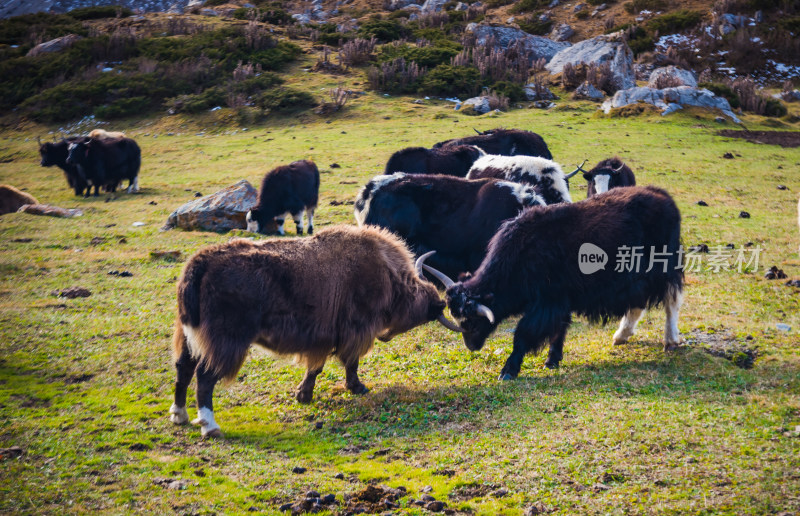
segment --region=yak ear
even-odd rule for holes
[[[472,273],[468,272],[464,272],[459,274],[457,278],[459,282],[463,282],[471,278],[472,277]]]

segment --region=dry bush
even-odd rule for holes
[[[432,12],[432,13],[420,15],[417,21],[420,28],[440,28],[449,22],[449,15],[445,12]]]
[[[422,77],[425,73],[426,69],[419,66],[415,61],[407,62],[404,58],[400,57],[391,61],[381,63],[379,68],[374,66],[368,70],[368,81],[372,89],[383,91],[398,91],[403,92],[407,91],[408,87]]]
[[[604,91],[610,95],[616,92],[616,89],[613,84],[613,77],[611,70],[610,61],[598,64],[594,63],[590,63],[586,69],[586,80],[591,84],[600,90]]]
[[[507,110],[509,105],[509,98],[502,94],[490,89],[484,90],[484,95],[488,100],[489,105],[492,110],[498,109],[501,110]]]
[[[261,72],[261,66],[259,65],[254,66],[252,63],[243,64],[240,60],[232,73],[234,81],[240,82]]]
[[[800,37],[794,36],[788,31],[781,27],[777,27],[769,32],[764,36],[764,43],[766,48],[774,49],[774,52],[771,57],[777,62],[788,64],[800,64]]]
[[[548,88],[544,78],[542,75],[538,75],[533,77],[528,86],[533,90],[535,97],[533,100],[549,100],[553,98],[553,95]]]
[[[151,73],[155,72],[158,67],[158,61],[148,58],[142,58],[138,60],[138,64],[137,68],[139,73]]]
[[[486,45],[480,45],[471,49],[466,48],[450,60],[452,66],[473,66],[479,70],[482,78],[489,79],[493,82],[505,80],[520,84],[527,82],[531,68],[530,63],[532,59],[531,53],[518,44],[514,44],[505,49],[492,47],[489,40]]]
[[[248,105],[248,100],[246,95],[242,93],[228,92],[226,99],[226,103],[228,107],[233,108],[239,108],[244,107]]]
[[[737,72],[746,74],[762,69],[766,63],[766,55],[756,47],[752,41],[753,34],[748,28],[741,28],[726,39],[729,54],[725,55],[727,64],[736,68]]]
[[[322,56],[313,67],[312,70],[316,72],[323,72],[337,75],[346,73],[346,70],[339,64],[334,63],[329,59],[333,51],[326,44],[323,48]],[[340,50],[337,57],[340,63],[342,62],[341,52]]]
[[[665,75],[659,75],[656,79],[654,86],[657,89],[662,89],[676,87],[684,85],[682,81],[675,76]]]
[[[614,15],[612,15],[605,19],[605,20],[603,24],[604,31],[609,31],[617,26],[616,21],[616,19]]]
[[[486,10],[483,5],[470,5],[466,12],[465,19],[468,22],[476,19],[484,15]]]
[[[337,111],[342,109],[346,103],[350,96],[352,92],[344,88],[341,82],[337,87],[330,90],[330,94],[332,101],[336,107]]]
[[[784,116],[788,110],[776,99],[762,97],[758,89],[756,84],[750,77],[745,78],[738,78],[728,83],[732,91],[738,96],[742,109],[753,112],[759,115],[770,116]]]
[[[251,20],[243,27],[242,32],[245,38],[248,48],[255,51],[268,49],[275,47],[277,43],[263,26],[254,20]]]
[[[698,77],[698,84],[707,83],[712,82],[712,72],[711,68],[706,68],[701,71],[701,72]]]
[[[377,43],[377,39],[373,36],[370,40],[357,38],[342,45],[339,55],[340,63],[347,67],[360,65],[369,61]]]
[[[563,66],[560,79],[561,85],[565,90],[571,91],[578,87],[585,80],[585,72],[581,74],[579,68],[584,65],[574,66],[570,63],[567,63]]]
[[[545,58],[540,58],[532,62],[529,72],[532,73],[536,73],[544,71],[547,61]]]

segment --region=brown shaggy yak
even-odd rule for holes
[[[412,255],[400,239],[388,231],[375,227],[338,226],[323,230],[311,238],[273,239],[255,242],[247,239],[238,239],[201,249],[187,263],[178,285],[178,311],[173,342],[177,378],[170,418],[176,424],[187,423],[186,392],[193,375],[197,376],[198,423],[204,437],[221,435],[213,416],[212,393],[219,379],[233,379],[244,362],[251,344],[257,344],[279,354],[294,355],[307,366],[307,371],[295,394],[299,402],[311,402],[316,378],[330,355],[335,355],[345,367],[347,389],[356,394],[368,392],[357,376],[358,360],[369,351],[376,337],[383,341],[434,319],[452,326],[443,316],[444,304],[433,284],[421,279],[422,256],[415,265]]]
[[[38,204],[38,201],[30,194],[23,192],[12,186],[8,185],[0,185],[0,215],[17,212],[22,205],[31,204]]]

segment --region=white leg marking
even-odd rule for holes
[[[672,289],[665,303],[666,322],[665,323],[665,334],[664,338],[665,350],[678,346],[681,341],[680,333],[678,327],[678,320],[680,307],[682,303],[682,292]]]
[[[298,234],[302,233],[303,229],[303,220],[304,212],[302,211],[297,214],[292,214],[292,216],[296,226],[296,231]]]
[[[185,407],[179,407],[173,403],[169,410],[170,418],[171,422],[175,424],[184,424],[188,422],[189,418],[188,413]]]
[[[609,186],[610,176],[605,174],[599,174],[594,176],[595,190],[598,194],[606,192],[609,190]]]
[[[638,322],[644,313],[644,309],[633,308],[629,310],[621,320],[619,328],[613,337],[613,341],[614,345],[620,345],[626,343],[630,337],[635,334],[636,326]]]
[[[278,231],[281,236],[285,235],[284,225],[285,221],[285,218],[277,218],[275,219],[278,225]]]
[[[129,187],[128,189],[128,193],[140,192],[139,191],[139,186],[138,175],[137,175],[132,183]]]
[[[311,208],[307,210],[308,216],[308,220],[307,233],[311,233],[313,226],[314,209],[312,208]]]
[[[213,412],[211,409],[205,407],[201,407],[198,412],[198,418],[192,421],[192,424],[199,425],[201,426],[201,433],[202,437],[219,437],[222,435],[220,426],[215,422]]]
[[[195,329],[190,326],[186,325],[182,325],[183,331],[186,338],[188,348],[191,356],[196,358],[198,349],[195,343],[197,338],[197,333]]]

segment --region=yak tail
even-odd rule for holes
[[[187,346],[193,357],[198,360],[198,367],[203,367],[221,379],[230,380],[234,379],[244,362],[254,335],[248,334],[240,334],[240,330],[248,328],[234,324],[224,332],[210,331],[207,322],[201,319],[201,287],[207,268],[205,260],[201,257],[193,257],[185,268],[178,287],[178,314],[176,318],[173,342],[173,350],[176,360]]]

